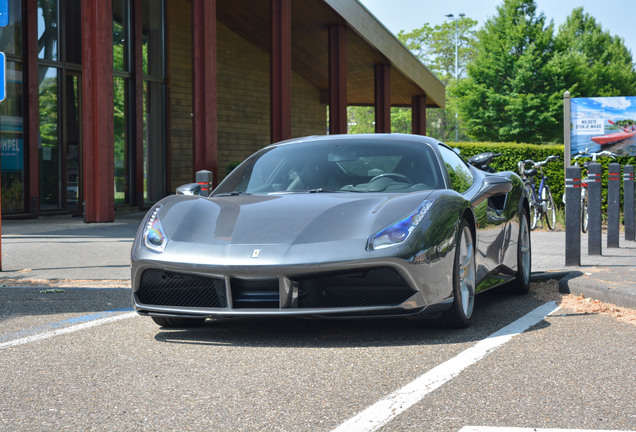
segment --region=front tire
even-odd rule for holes
[[[451,308],[443,313],[441,319],[444,326],[450,328],[465,328],[469,326],[473,311],[475,299],[476,276],[475,267],[475,248],[472,232],[466,220],[462,220],[456,243],[454,264],[453,271],[453,291],[454,299]]]
[[[550,230],[554,230],[556,226],[556,213],[555,204],[549,187],[546,184],[545,187],[542,191],[541,199],[545,209],[545,217],[547,225]]]
[[[529,291],[531,270],[531,243],[530,228],[528,219],[528,215],[524,212],[521,217],[519,229],[519,236],[517,246],[517,272],[516,277],[510,288],[510,292],[517,294],[525,294]]]

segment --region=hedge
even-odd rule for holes
[[[513,171],[518,173],[517,166],[517,161],[529,159],[536,161],[541,161],[552,155],[557,155],[560,160],[549,162],[542,168],[548,178],[548,182],[557,206],[562,206],[562,196],[564,192],[564,145],[545,145],[514,143],[457,142],[449,145],[460,150],[460,154],[467,159],[476,154],[483,152],[501,153],[502,155],[492,161],[491,167],[497,171]],[[636,166],[636,156],[620,156],[615,159],[604,157],[596,161],[602,165],[603,199],[603,213],[606,214],[607,198],[608,164],[615,162],[623,166],[628,164]],[[582,170],[582,178],[587,177],[587,169],[583,166],[584,162],[590,161],[590,158],[582,158],[578,160]],[[622,207],[622,181],[621,183],[621,209]]]

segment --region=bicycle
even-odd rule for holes
[[[587,232],[589,223],[588,200],[588,194],[587,190],[588,186],[588,178],[581,178],[581,229],[583,233]],[[587,148],[576,153],[573,157],[575,161],[574,166],[578,167],[579,165],[578,159],[585,157],[591,157],[592,161],[586,161],[582,164],[587,169],[589,162],[596,162],[598,157],[610,157],[614,160],[617,155],[609,151],[593,152],[590,153],[588,148]],[[563,202],[565,205],[565,192],[563,198]]]
[[[547,157],[544,161],[538,162],[529,159],[518,162],[518,169],[531,200],[531,223],[530,230],[536,229],[539,220],[545,216],[546,224],[550,230],[554,230],[556,226],[556,210],[554,201],[548,184],[547,183],[548,178],[543,172],[542,167],[547,163],[554,160],[558,160],[558,156],[552,155]],[[539,173],[541,180],[538,191],[535,185],[535,178]],[[525,169],[527,164],[532,164],[533,168]]]

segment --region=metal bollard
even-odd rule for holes
[[[588,164],[588,215],[589,219],[588,228],[588,255],[602,255],[602,166],[598,163],[593,162]]]
[[[581,167],[566,167],[565,190],[566,197],[565,214],[566,223],[565,248],[565,266],[580,266],[580,251],[581,247],[580,243],[581,235],[581,211],[580,207],[581,193],[580,189],[581,183]]]
[[[607,242],[607,248],[619,248],[620,212],[620,164],[616,163],[609,163],[609,170],[608,193],[608,219]]]
[[[623,170],[624,215],[625,227],[625,241],[634,241],[636,237],[635,232],[635,224],[634,189],[634,166],[630,165],[624,165]]]
[[[208,197],[212,191],[213,175],[211,171],[206,170],[196,171],[196,181],[201,187],[201,196]]]

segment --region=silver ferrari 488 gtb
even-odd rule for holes
[[[531,252],[528,200],[522,180],[514,172],[486,173],[466,163],[454,150],[434,139],[417,135],[373,134],[369,135],[333,135],[301,138],[273,144],[256,152],[231,172],[207,197],[196,183],[180,187],[177,194],[162,199],[151,208],[139,229],[132,248],[132,289],[134,308],[164,327],[200,326],[207,318],[247,316],[348,317],[388,317],[437,318],[447,327],[468,327],[477,293],[500,286],[514,293],[528,292],[531,267]]]

